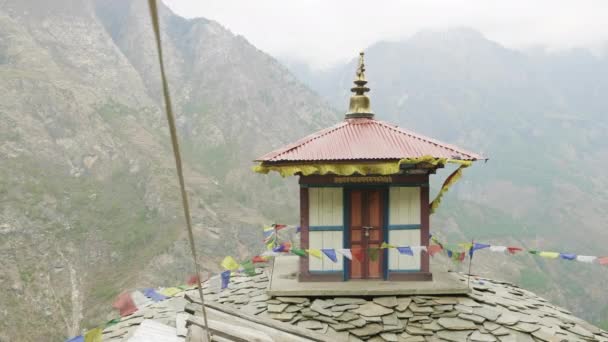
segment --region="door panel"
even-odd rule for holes
[[[364,261],[359,261],[356,256],[363,252],[363,260],[365,257],[364,248],[364,238],[362,230],[362,191],[351,191],[351,197],[350,220],[351,252],[353,256],[351,263],[350,277],[354,279],[360,279],[364,277],[364,273],[363,269],[364,265]]]
[[[375,189],[365,190],[351,190],[350,213],[351,211],[350,223],[351,249],[353,249],[353,259],[351,263],[351,269],[350,278],[355,279],[382,278],[383,252],[379,249],[383,240],[383,190]],[[357,260],[355,256],[360,249],[361,261]],[[378,249],[372,251],[369,249]]]

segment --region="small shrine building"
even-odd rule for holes
[[[325,282],[330,281],[345,281],[358,279],[430,281],[433,277],[429,267],[429,253],[424,251],[429,245],[429,223],[430,215],[449,186],[459,178],[462,170],[474,161],[486,159],[480,155],[424,136],[376,119],[370,105],[363,56],[361,52],[349,106],[344,121],[259,157],[254,171],[262,173],[277,171],[283,176],[299,176],[300,192],[300,247],[309,250],[333,249],[341,252],[335,262],[327,258],[299,257],[299,281]],[[436,198],[431,203],[429,191],[429,176],[448,163],[454,163],[460,167],[448,177]],[[349,257],[343,257],[344,252],[350,253]]]

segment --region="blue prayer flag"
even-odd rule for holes
[[[446,249],[447,255],[450,259],[451,258],[453,254],[452,251],[448,249],[447,251]]]
[[[65,341],[67,342],[84,342],[85,340],[83,336],[81,335],[79,336],[77,336],[72,338],[68,340]]]
[[[411,248],[407,246],[405,247],[397,247],[397,249],[401,255],[402,254],[413,256],[413,252]]]
[[[228,270],[221,273],[221,289],[223,289],[227,288],[230,281],[230,278],[231,272]]]
[[[331,260],[335,263],[337,262],[337,260],[336,251],[333,249],[321,249],[322,252]]]
[[[149,298],[155,302],[158,302],[166,299],[167,297],[155,291],[154,289],[150,288],[145,288],[143,292],[145,296]]]
[[[560,257],[563,259],[568,260],[575,260],[577,255],[575,254],[564,253],[560,253]]]
[[[472,247],[471,247],[469,251],[469,255],[472,259],[474,251],[486,248],[489,248],[490,246],[489,244],[475,243],[474,243]]]

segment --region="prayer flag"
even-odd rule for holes
[[[364,257],[363,250],[361,247],[354,247],[356,248],[351,248],[351,253],[353,258],[360,262],[363,262]]]
[[[453,253],[452,251],[448,249],[446,252],[448,257],[451,258],[452,258],[453,254]]]
[[[403,247],[397,247],[397,249],[401,255],[402,254],[413,256],[413,252],[411,248],[407,246]]]
[[[337,258],[336,253],[334,249],[322,249],[321,251],[331,260],[335,263],[337,262]]]
[[[337,249],[336,251],[341,254],[346,258],[349,260],[352,260],[353,257],[350,249]]]
[[[84,336],[84,342],[102,342],[102,329],[100,328],[94,328],[96,329],[89,330]]]
[[[268,261],[268,258],[261,256],[254,256],[251,261],[254,263],[263,263]]]
[[[117,298],[112,305],[113,308],[118,309],[121,317],[127,316],[132,314],[138,310],[129,292],[122,292]],[[86,334],[85,337],[86,340]]]
[[[149,298],[155,302],[158,302],[163,300],[167,298],[167,297],[161,294],[157,293],[154,289],[150,288],[146,288],[143,293],[144,293],[145,296]]]
[[[200,279],[199,279],[198,275],[191,275],[188,280],[187,283],[187,284],[191,286],[200,283]]]
[[[577,261],[587,263],[592,263],[598,258],[595,256],[588,256],[578,255],[576,258]]]
[[[299,256],[305,257],[306,255],[306,251],[302,249],[294,248],[292,248],[291,250],[291,254],[292,253]]]
[[[287,227],[287,225],[283,224],[274,224],[273,227],[274,225],[274,229],[278,231],[279,230],[283,229]]]
[[[483,249],[491,247],[490,246],[489,244],[475,243],[470,247],[469,253],[470,257],[474,257],[473,256],[474,251]]]
[[[560,254],[556,252],[549,252],[543,251],[539,253],[539,256],[546,258],[554,259],[559,257]]]
[[[109,321],[105,324],[105,327],[108,327],[116,324],[120,322],[122,320],[119,318],[115,318]]]
[[[166,288],[160,291],[160,294],[165,295],[163,296],[171,297],[180,292],[182,292],[182,290],[176,287],[169,287],[171,288]]]
[[[256,274],[255,271],[255,267],[251,260],[247,260],[249,261],[242,262],[240,266],[245,274],[249,276],[253,276]]]
[[[511,254],[515,254],[517,252],[522,251],[522,248],[516,247],[507,247],[508,252]]]
[[[319,259],[322,259],[322,255],[320,250],[318,249],[310,249],[306,250],[309,254],[310,255],[315,257]]]
[[[221,278],[221,289],[223,289],[227,288],[230,281],[230,276],[231,272],[228,270],[226,271],[225,271],[220,274]]]
[[[239,265],[236,261],[235,259],[230,256],[226,256],[221,263],[221,265],[224,269],[232,271],[236,271],[239,267]]]
[[[272,250],[267,250],[262,253],[262,257],[271,257],[280,256],[281,254],[276,252],[270,251]]]
[[[535,250],[529,250],[527,251],[531,254],[535,254],[534,255],[541,253],[539,251]]]
[[[65,341],[66,342],[84,342],[85,340],[84,341],[84,336],[80,335],[78,336],[77,336]]]
[[[222,280],[220,275],[215,275],[210,278],[208,282],[209,286],[209,289],[212,291],[218,291],[220,288],[222,284]]]
[[[428,251],[426,246],[410,246],[410,247],[414,253],[414,254],[418,255],[419,254],[423,251],[429,252]]]
[[[507,247],[505,246],[491,246],[489,247],[490,251],[494,252],[505,253],[507,251]]]
[[[438,245],[431,245],[429,246],[428,247],[428,252],[430,256],[433,256],[443,250],[442,246]]]
[[[390,248],[395,248],[396,246],[385,243],[387,242],[382,242],[381,247],[379,247],[383,249]]]
[[[608,257],[601,257],[597,259],[599,264],[602,265],[608,265]]]
[[[298,226],[296,228],[296,233],[300,233],[301,232],[301,228],[302,227]]]
[[[264,244],[266,245],[267,250],[271,250],[275,247],[276,239],[276,230],[271,226],[265,226],[263,229],[264,240]]]
[[[369,259],[372,261],[374,261],[378,260],[380,248],[378,247],[371,247],[367,250],[369,250]]]
[[[574,254],[564,253],[560,253],[560,257],[563,259],[568,260],[574,260],[576,259],[576,255]]]

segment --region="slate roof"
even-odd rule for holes
[[[233,308],[242,317],[248,317],[252,320],[264,318],[309,330],[328,338],[317,341],[395,341],[400,342],[457,341],[519,342],[524,341],[608,341],[608,333],[535,295],[512,284],[481,278],[471,279],[472,292],[468,295],[452,296],[409,296],[362,298],[342,298],[268,297],[265,292],[269,282],[267,273],[258,269],[259,274],[252,277],[238,275],[233,277],[228,288],[220,292],[204,283],[205,301],[216,306]],[[191,302],[199,297],[195,290],[187,290],[174,297],[150,305],[130,316],[126,317],[119,323],[104,330],[103,341],[141,341],[132,339],[142,327],[149,329],[151,321],[175,328],[172,333],[179,335],[175,341],[182,341],[187,334],[186,321],[192,321],[200,305]],[[465,281],[466,277],[459,274],[460,280]],[[270,336],[270,341],[280,341]]]
[[[421,135],[382,121],[368,118],[359,118],[355,119],[346,119],[338,124],[331,127],[312,134],[293,143],[280,148],[255,160],[261,162],[298,162],[364,160],[389,160],[427,156],[452,159],[473,160],[487,159],[480,155],[440,141]]]

